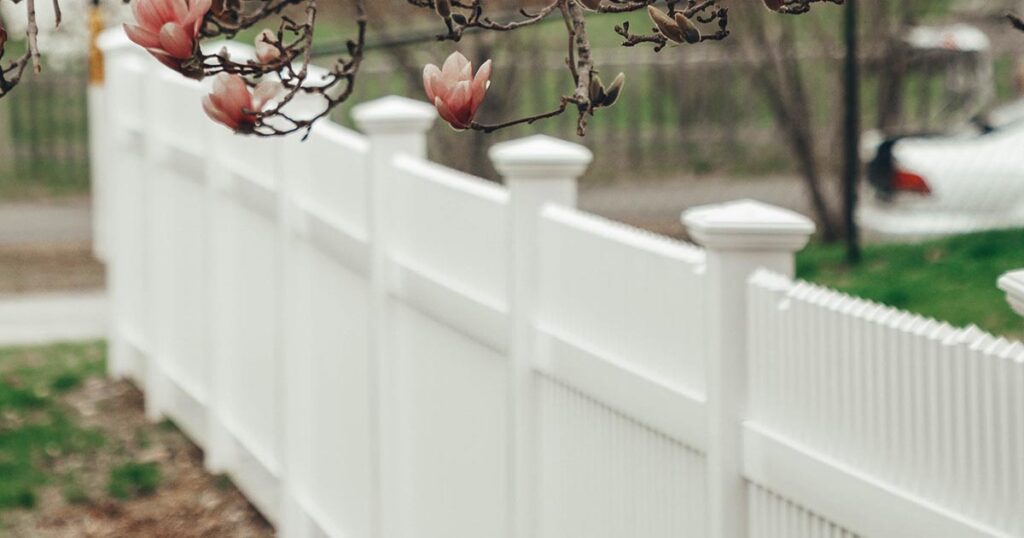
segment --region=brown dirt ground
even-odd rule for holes
[[[86,244],[3,246],[0,250],[0,293],[50,292],[80,290],[101,289],[105,284],[105,273],[104,266],[92,256],[91,247]]]
[[[85,495],[73,503],[59,487],[50,486],[41,490],[36,508],[5,513],[2,534],[15,538],[108,537],[184,538],[189,537],[273,537],[273,530],[226,478],[213,476],[203,471],[201,451],[170,423],[151,424],[144,418],[142,394],[128,382],[93,377],[63,397],[82,427],[100,429],[106,438],[104,448],[89,456],[65,457],[51,463],[58,471],[73,470]],[[115,500],[105,491],[111,468],[126,460],[157,463],[163,479],[153,493],[124,501]]]

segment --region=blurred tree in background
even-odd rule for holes
[[[642,182],[666,179],[754,180],[767,177],[800,178],[821,226],[832,237],[839,237],[841,151],[843,126],[840,85],[843,65],[842,9],[822,9],[807,17],[766,17],[767,11],[753,0],[730,0],[736,26],[730,40],[697,47],[669,47],[659,53],[621,48],[614,26],[628,20],[638,31],[652,26],[645,13],[615,15],[587,14],[596,63],[606,81],[623,71],[628,82],[618,104],[592,120],[590,135],[579,141],[600,150],[583,187],[618,181]],[[337,112],[335,119],[347,123],[350,105],[391,91],[422,99],[421,68],[427,62],[438,63],[456,48],[478,63],[485,58],[495,58],[495,84],[480,112],[483,122],[543,110],[571,83],[564,69],[564,31],[560,19],[496,38],[490,33],[470,34],[458,44],[437,42],[438,21],[429,11],[402,9],[404,0],[372,0],[368,58],[354,100]],[[915,60],[906,55],[902,37],[911,25],[965,22],[978,25],[992,38],[996,96],[1004,100],[1016,94],[1019,52],[1023,50],[1020,34],[1009,28],[1001,14],[1008,8],[1020,8],[1021,0],[860,0],[862,127],[890,132],[937,129],[954,120],[941,103],[952,101],[945,74],[950,61],[939,56]],[[84,136],[82,75],[71,78],[51,70],[26,83],[34,85],[1,104],[0,116],[7,115],[10,157],[4,162],[27,184],[45,176],[56,192],[81,192],[88,187]],[[514,128],[491,135],[456,133],[440,124],[431,138],[432,157],[451,166],[494,178],[484,151],[494,142],[535,132],[574,138],[572,118],[559,118],[531,126]],[[323,3],[315,43],[324,50],[339,46],[352,29],[349,0]],[[544,4],[533,0],[493,0],[510,10]]]

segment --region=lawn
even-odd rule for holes
[[[863,263],[853,268],[844,263],[843,249],[838,246],[813,245],[798,255],[797,271],[800,278],[832,287],[851,294],[962,326],[973,324],[995,334],[1019,337],[1024,336],[1024,319],[1010,309],[996,283],[997,278],[1006,271],[1024,267],[1024,229],[970,234],[909,245],[874,245],[865,247]]]
[[[0,536],[228,536],[271,536],[272,530],[225,477],[212,476],[203,471],[201,451],[184,437],[169,420],[153,425],[144,419],[141,393],[129,384],[105,377],[105,344],[88,343],[0,349]]]
[[[0,477],[0,512],[16,507],[31,508],[36,505],[39,487],[48,484],[72,484],[75,478],[72,473],[49,470],[46,463],[54,459],[74,455],[89,457],[105,443],[105,437],[97,430],[81,428],[70,419],[68,411],[57,402],[61,395],[79,386],[86,377],[99,374],[102,370],[102,346],[93,344],[82,346],[55,346],[33,351],[8,349],[0,351]]]

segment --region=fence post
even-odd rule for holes
[[[1024,269],[1004,273],[998,280],[998,287],[1006,293],[1006,298],[1011,307],[1020,315],[1024,316]]]
[[[388,260],[387,230],[388,226],[392,161],[398,153],[426,158],[426,133],[435,122],[436,113],[433,107],[425,103],[397,96],[389,96],[356,106],[352,113],[356,124],[370,139],[370,150],[366,194],[370,268],[369,329],[370,382],[373,389],[374,424],[376,444],[375,480],[374,537],[395,537],[401,516],[396,513],[398,489],[401,485],[396,470],[397,455],[395,442],[394,369],[391,363],[393,355],[389,351],[387,276]]]
[[[96,160],[94,170],[100,177],[94,178],[93,211],[93,241],[103,241],[107,285],[110,308],[108,314],[108,349],[107,372],[111,377],[120,378],[131,374],[132,352],[123,332],[123,326],[126,320],[126,293],[123,274],[128,270],[122,251],[125,247],[125,228],[139,225],[128,221],[125,214],[130,208],[119,183],[139,179],[125,177],[123,170],[118,166],[117,153],[122,142],[117,130],[123,126],[114,125],[114,108],[109,90],[105,86],[101,91],[102,101],[89,100],[90,125],[99,124],[99,130],[90,130],[91,159]],[[103,33],[98,42],[109,67],[140,53],[122,31],[113,30]],[[97,140],[95,136],[103,136],[104,140]]]
[[[805,246],[815,227],[809,219],[791,211],[750,200],[694,208],[683,213],[682,220],[692,238],[707,249],[707,284],[708,346],[706,374],[706,396],[708,419],[707,460],[708,534],[709,538],[742,538],[748,536],[748,518],[746,486],[742,472],[742,423],[748,417],[747,340],[747,279],[757,268],[765,268],[790,276],[794,274],[794,253]]]
[[[532,368],[533,354],[532,331],[537,298],[540,209],[547,203],[556,203],[572,207],[576,206],[577,180],[592,160],[592,153],[585,147],[542,135],[496,144],[490,151],[490,157],[496,169],[504,177],[510,196],[508,215],[509,274],[508,303],[511,325],[510,351],[509,480],[509,538],[531,538],[537,536],[536,508],[534,504],[537,498],[535,414],[536,408]]]

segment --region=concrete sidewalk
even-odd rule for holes
[[[108,321],[108,301],[104,290],[78,292],[7,295],[0,295],[0,346],[38,345],[59,342],[101,339],[106,337]]]
[[[92,219],[90,198],[85,197],[56,201],[0,203],[0,247],[14,245],[47,245],[90,244],[92,239]]]

